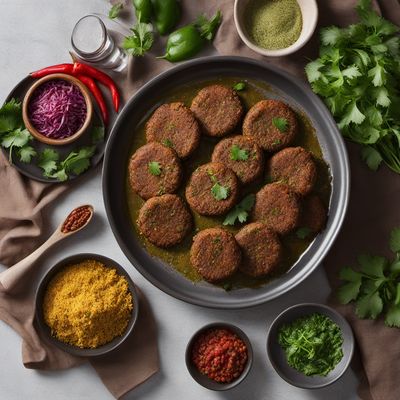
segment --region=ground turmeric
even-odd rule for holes
[[[76,264],[67,266],[53,277],[49,283],[44,296],[43,307],[43,313],[46,324],[50,327],[53,336],[63,342],[83,348],[96,348],[111,341],[116,337],[122,335],[126,329],[132,314],[133,301],[126,278],[118,274],[116,269],[107,267],[103,264],[95,260],[86,260]]]

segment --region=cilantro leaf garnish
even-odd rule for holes
[[[109,11],[108,17],[111,19],[114,19],[118,17],[120,13],[124,6],[123,3],[117,3],[113,5]]]
[[[248,217],[249,213],[253,206],[255,201],[255,194],[249,194],[228,213],[223,221],[223,225],[234,225],[237,219],[241,223],[246,222]]]
[[[231,87],[236,91],[243,91],[246,87],[246,83],[244,82],[240,82],[236,84]]]
[[[163,140],[162,143],[164,145],[167,147],[171,147],[169,148],[173,147],[173,142],[168,138],[167,138]]]
[[[227,199],[229,196],[230,191],[229,187],[224,186],[222,185],[218,182],[215,182],[211,189],[211,192],[215,199],[219,201]]]
[[[18,128],[23,128],[22,111],[22,106],[20,102],[13,98],[8,102],[3,105],[0,110],[0,134],[1,134],[15,130]]]
[[[248,159],[249,155],[247,150],[246,149],[242,149],[236,144],[235,144],[231,147],[230,154],[230,159],[236,161],[245,161]]]
[[[214,198],[219,201],[224,200],[228,198],[230,194],[230,188],[226,186],[224,186],[219,183],[217,178],[212,171],[208,170],[207,172],[213,184],[211,188],[211,192]]]
[[[152,26],[153,25],[141,22],[139,17],[137,22],[135,26],[131,30],[133,35],[125,37],[122,46],[126,51],[129,54],[133,56],[143,56],[152,47],[154,40],[152,29]]]
[[[150,173],[155,176],[157,176],[161,175],[161,171],[162,169],[160,163],[155,161],[150,161],[148,164],[148,168]]]
[[[272,122],[275,127],[282,133],[287,131],[288,127],[288,123],[287,119],[278,117],[274,117],[276,118],[272,118]]]
[[[400,327],[400,228],[396,228],[391,232],[390,241],[390,248],[395,254],[394,259],[390,262],[385,257],[363,254],[358,257],[359,268],[357,269],[346,267],[340,271],[340,279],[345,282],[338,290],[337,295],[339,300],[343,305],[354,301],[356,306],[356,313],[358,317],[375,319],[382,313],[386,314],[385,322],[387,326],[393,326]]]
[[[400,174],[400,115],[397,111],[400,103],[400,95],[397,85],[392,83],[400,81],[400,71],[398,67],[400,60],[400,40],[398,36],[400,28],[380,16],[374,11],[370,0],[359,0],[356,10],[360,19],[359,23],[351,25],[346,28],[330,27],[321,30],[321,40],[320,57],[306,65],[305,71],[313,91],[322,97],[338,124],[343,136],[363,146],[362,158],[372,170],[377,170],[382,161],[394,171]]]

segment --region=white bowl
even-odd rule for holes
[[[234,7],[234,17],[236,28],[243,42],[252,50],[264,56],[277,57],[291,54],[297,51],[306,44],[314,32],[318,21],[318,8],[316,0],[297,0],[298,3],[301,10],[303,22],[301,33],[297,41],[290,46],[286,48],[274,50],[269,50],[259,46],[254,43],[249,36],[245,27],[244,21],[245,9],[251,0],[235,0]]]

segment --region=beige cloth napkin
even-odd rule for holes
[[[400,217],[397,213],[397,205],[400,200],[400,177],[384,168],[376,173],[370,172],[359,159],[359,147],[348,143],[352,170],[352,188],[349,212],[343,229],[333,249],[326,259],[325,264],[329,280],[334,290],[338,285],[338,269],[343,265],[352,262],[359,251],[368,250],[379,252],[386,250],[387,236],[392,227],[398,225]],[[11,265],[27,254],[42,241],[43,210],[46,205],[64,191],[67,185],[45,185],[20,177],[1,154],[0,157],[0,251],[0,262]],[[333,303],[351,322],[359,344],[362,362],[367,378],[362,377],[360,393],[363,399],[370,399],[369,389],[374,400],[388,400],[400,398],[400,388],[397,384],[397,378],[400,374],[400,336],[398,330],[385,327],[381,321],[361,321],[356,318],[351,306],[338,306],[332,299]],[[220,8],[224,19],[214,43],[219,54],[247,56],[275,64],[304,79],[304,66],[308,60],[318,56],[318,35],[316,34],[306,46],[294,55],[275,59],[261,57],[250,50],[242,43],[235,29],[233,19],[233,0],[208,1],[204,0],[184,0],[184,23],[192,20],[202,11],[210,15]],[[43,367],[51,369],[65,368],[81,361],[46,345],[38,338],[32,324],[32,300],[22,292],[10,295],[0,291],[0,317],[12,326],[24,339],[23,358],[29,367]],[[160,42],[143,58],[131,60],[128,76],[120,85],[127,98],[152,77],[172,65],[163,60],[154,61],[154,55],[163,54],[163,48]],[[135,385],[135,363],[125,359],[121,363],[110,355],[110,359],[100,361],[97,365],[92,363],[108,388],[117,398]],[[345,26],[357,19],[354,9],[357,0],[319,0],[319,27],[333,24]],[[397,0],[375,0],[375,6],[386,17],[400,25],[400,7]],[[18,282],[30,289],[31,281],[22,277]],[[120,379],[115,380],[114,367],[121,373]],[[124,373],[126,365],[132,366],[128,373]]]

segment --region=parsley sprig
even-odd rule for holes
[[[137,22],[131,29],[133,35],[125,37],[122,46],[126,51],[129,54],[133,56],[143,56],[146,52],[150,50],[153,44],[154,40],[152,25],[147,23],[141,22],[140,15],[139,16]]]
[[[124,7],[124,4],[122,3],[116,3],[110,8],[109,12],[108,17],[113,20],[114,19],[118,18],[120,13]]]
[[[236,161],[245,161],[248,159],[249,155],[248,151],[246,149],[242,149],[236,144],[235,144],[231,147],[230,154],[230,159]]]
[[[248,217],[249,213],[253,206],[255,201],[255,194],[249,194],[240,202],[226,215],[223,225],[234,225],[237,219],[241,223],[246,222]]]
[[[288,123],[287,119],[279,117],[274,117],[276,118],[272,118],[272,122],[275,127],[282,133],[286,132],[288,128]]]
[[[218,180],[216,176],[210,171],[208,171],[208,174],[213,184],[211,188],[211,192],[213,196],[217,201],[221,201],[226,199],[229,197],[230,193],[230,188],[227,186],[222,185]]]
[[[306,74],[314,92],[321,96],[334,116],[343,135],[349,139],[362,145],[362,158],[372,170],[376,170],[383,161],[395,172],[400,173],[400,91],[397,83],[400,79],[400,59],[398,27],[381,17],[372,9],[370,0],[360,0],[356,9],[361,21],[344,29],[333,26],[321,30],[321,42],[320,57],[306,65]]]
[[[356,313],[359,318],[365,318],[376,319],[381,313],[385,313],[385,325],[392,327],[400,327],[400,228],[396,228],[391,232],[390,243],[390,247],[395,257],[390,261],[384,257],[380,256],[362,255],[358,257],[359,268],[344,267],[340,272],[340,277],[345,283],[338,289],[338,299],[343,305],[354,301],[356,306]]]
[[[155,176],[157,176],[161,175],[162,169],[160,163],[155,161],[150,161],[148,164],[148,168],[150,173]]]

